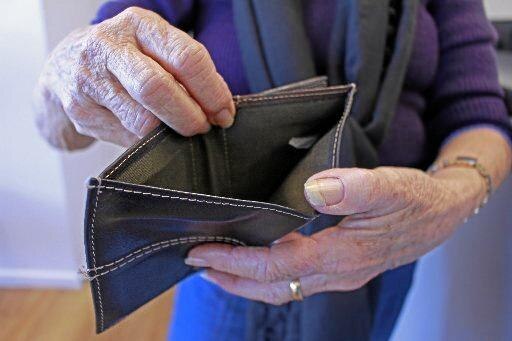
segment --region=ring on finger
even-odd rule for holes
[[[290,281],[289,286],[291,292],[292,298],[295,301],[302,301],[304,298],[300,281],[300,279],[297,279]]]

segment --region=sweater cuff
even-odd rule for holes
[[[450,136],[454,133],[464,128],[482,124],[493,126],[502,131],[507,136],[508,140],[512,141],[512,125],[503,99],[497,96],[490,96],[486,97],[481,96],[473,98],[467,98],[463,100],[439,105],[440,110],[434,119],[428,123],[428,130],[433,143],[438,146]]]

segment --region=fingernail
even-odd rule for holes
[[[305,183],[305,194],[308,201],[314,206],[321,207],[330,206],[338,204],[343,200],[344,194],[344,187],[342,181],[338,178],[323,178],[311,180]]]
[[[184,262],[187,265],[195,267],[208,267],[208,263],[204,260],[199,258],[187,257]]]
[[[228,109],[224,109],[218,113],[215,117],[215,120],[216,124],[223,128],[228,128],[232,126],[234,122],[234,118],[233,116]]]

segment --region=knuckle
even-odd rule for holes
[[[79,54],[78,59],[78,65],[85,66],[90,66],[91,64],[100,65],[99,60],[106,56],[112,49],[114,39],[111,30],[103,24],[98,25],[93,27],[86,38],[83,46]]]
[[[162,76],[152,72],[150,73],[142,74],[139,80],[136,81],[137,85],[137,92],[141,101],[145,103],[149,102],[158,101],[162,96],[165,88],[169,88],[172,89],[172,87],[167,87],[168,82]]]
[[[142,107],[134,109],[122,109],[119,117],[124,127],[133,133],[139,136],[145,135],[151,128],[155,126],[156,118],[146,110]]]
[[[196,41],[184,41],[186,38],[179,38],[180,42],[176,44],[175,52],[173,58],[173,63],[176,69],[185,77],[192,77],[203,72],[210,65],[207,62],[209,54],[204,45]]]
[[[134,132],[136,119],[135,118],[136,115],[132,109],[125,105],[122,105],[115,109],[116,116],[119,118],[124,127],[133,132]]]
[[[285,264],[280,264],[277,262],[271,261],[267,263],[266,264],[262,277],[263,282],[270,283],[275,282],[279,280],[289,274],[290,270],[286,268]]]
[[[126,9],[118,15],[118,20],[121,25],[130,27],[137,32],[141,29],[149,30],[155,27],[155,23],[159,22],[161,18],[154,12],[140,7],[133,6]]]
[[[140,136],[143,136],[147,134],[157,127],[159,125],[160,121],[150,113],[144,113],[144,114],[137,116],[135,127],[135,133]]]
[[[90,82],[91,84],[88,94],[90,97],[95,99],[96,101],[110,105],[114,108],[122,102],[120,95],[120,91],[118,87],[110,81],[106,80],[96,80]]]
[[[421,200],[428,189],[425,185],[425,182],[418,178],[416,173],[406,172],[408,173],[400,173],[390,169],[388,180],[392,185],[388,186],[395,204],[401,207],[408,207],[413,209],[405,212],[410,213],[418,209],[422,210],[424,202]]]
[[[147,11],[139,7],[133,6],[127,8],[118,15],[122,18],[133,19],[140,19],[146,15]]]
[[[84,112],[81,108],[81,104],[77,97],[75,96],[68,96],[62,100],[62,106],[64,110],[69,117],[78,121],[81,121],[83,117],[82,117]]]
[[[191,119],[185,122],[178,127],[175,128],[180,134],[186,137],[190,137],[202,132],[203,123],[198,119],[196,118],[191,118]]]
[[[87,37],[87,43],[93,45],[103,38],[105,33],[104,34],[104,30],[105,24],[97,24],[99,25],[92,26]]]
[[[371,194],[375,196],[377,196],[383,191],[384,187],[383,179],[382,178],[379,174],[378,172],[366,169],[361,170],[363,171],[364,177],[371,185],[372,189]]]
[[[91,51],[93,51],[97,49],[96,44],[96,42],[92,42],[92,38],[87,38],[87,40],[84,45],[85,45],[80,51],[78,55],[77,64],[78,66],[83,67],[84,67],[90,64],[91,60]]]
[[[205,101],[204,106],[205,110],[211,113],[215,113],[219,111],[224,108],[229,108],[232,104],[232,97],[228,87],[220,75],[212,67],[212,71],[202,77],[196,77],[201,78],[200,87],[199,91],[210,94],[208,101]]]
[[[354,213],[359,213],[368,210],[368,207],[372,207],[379,198],[380,196],[380,186],[378,177],[374,170],[358,168],[352,168],[348,174],[346,179],[343,181],[345,189],[345,192],[350,194],[344,196],[342,204],[347,206],[348,210]]]
[[[100,25],[93,26],[90,31],[86,39],[85,44],[85,48],[81,51],[81,55],[82,59],[87,60],[92,56],[99,51],[101,47],[105,44],[108,36],[106,26],[105,24],[98,24]]]
[[[75,129],[79,134],[84,135],[90,136],[91,135],[88,129],[87,129],[83,126],[79,124],[76,124],[74,125]]]
[[[68,84],[69,88],[69,92],[71,93],[71,97],[75,98],[75,99],[80,97],[90,89],[90,80],[88,76],[88,72],[84,67],[80,67],[75,69],[72,73],[71,78],[71,82]]]
[[[276,268],[273,263],[268,263],[266,262],[260,266],[258,271],[257,278],[258,280],[265,283],[271,283],[275,281],[278,276],[277,277],[277,272]]]
[[[255,269],[254,278],[259,282],[266,283],[270,283],[275,281],[278,276],[276,267],[274,262],[270,260],[270,251],[266,250],[265,254],[259,260]]]

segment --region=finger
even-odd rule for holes
[[[291,292],[288,286],[289,282],[268,283],[264,283],[230,274],[209,269],[200,275],[205,279],[219,286],[229,293],[249,299],[275,305],[279,305],[284,304],[292,300]]]
[[[397,195],[402,189],[400,183],[400,178],[388,171],[381,169],[374,170],[355,168],[345,168],[343,169],[332,169],[321,172],[309,178],[305,184],[305,195],[310,204],[318,211],[322,213],[334,215],[348,215],[367,212],[374,210],[387,211],[391,211],[396,208],[401,196]]]
[[[189,136],[206,132],[211,128],[205,115],[199,106],[175,80],[175,79],[156,62],[131,46],[126,46],[120,51],[108,55],[107,62],[107,68],[120,82],[134,100],[141,104],[166,124],[182,135]]]
[[[136,38],[138,44],[144,53],[158,62],[163,68],[176,77],[179,82],[184,85],[187,90],[194,98],[210,119],[211,123],[216,123],[223,127],[227,127],[232,124],[235,110],[231,94],[226,83],[216,70],[214,63],[205,47],[186,33],[172,26],[161,17],[152,12],[136,8],[129,10],[129,14],[137,24]]]
[[[130,146],[139,140],[137,136],[125,129],[117,118],[108,110],[86,99],[79,100],[75,98],[66,98],[62,103],[63,109],[70,119],[78,133],[104,141],[127,147]]]
[[[124,127],[131,132],[141,138],[156,128],[161,122],[158,118],[131,97],[128,93],[117,80],[113,79],[98,85],[90,95],[97,103],[105,107],[113,113],[119,120]]]
[[[185,263],[191,266],[212,268],[216,270],[251,279],[261,282],[273,282],[307,275],[318,272],[321,268],[319,255],[322,251],[315,240],[304,236],[294,240],[276,244],[269,248],[263,247],[239,247],[223,244],[203,244],[192,249],[189,253]]]
[[[230,274],[208,269],[200,275],[205,279],[219,286],[229,293],[249,299],[263,302],[275,305],[281,305],[289,302],[293,300],[293,295],[290,286],[290,281],[283,281],[272,283],[264,283]],[[299,281],[302,295],[305,298],[318,293],[333,291],[350,291],[358,289],[362,287],[370,280],[376,276],[379,272],[374,272],[371,274],[367,274],[350,278],[334,275],[318,274],[294,279]]]
[[[290,286],[290,281],[283,281],[272,283],[265,283],[214,270],[209,269],[200,274],[204,279],[219,286],[229,293],[249,299],[263,302],[275,305],[281,305],[289,302],[293,300],[293,295]],[[325,275],[309,276],[299,279],[301,286],[301,291],[304,298],[313,294],[325,291],[326,284],[331,282],[331,276]]]

